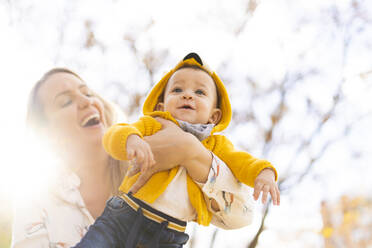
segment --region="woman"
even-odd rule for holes
[[[27,116],[27,125],[39,137],[47,137],[46,141],[61,159],[64,165],[59,176],[59,179],[48,193],[40,197],[41,201],[29,205],[27,209],[18,209],[15,214],[13,237],[13,247],[70,247],[79,241],[87,229],[102,212],[106,202],[109,197],[117,194],[117,190],[126,170],[126,165],[119,166],[119,161],[115,161],[107,155],[103,149],[101,140],[105,129],[114,123],[115,113],[113,106],[93,92],[76,73],[64,68],[57,68],[49,71],[38,81],[31,92]],[[158,153],[155,144],[154,149],[156,159],[164,165],[171,163],[177,164],[179,156],[168,157],[168,162],[162,160],[164,153],[177,154],[179,147],[172,146],[162,147]],[[169,138],[182,139],[182,131],[174,135],[168,133]]]
[[[67,69],[57,68],[47,72],[32,90],[28,110],[27,124],[38,135],[46,137],[47,144],[55,150],[63,165],[59,177],[55,184],[50,186],[50,191],[41,197],[39,202],[28,203],[27,210],[19,210],[15,212],[13,236],[13,247],[17,248],[28,247],[70,247],[79,242],[95,219],[100,216],[105,206],[106,201],[112,196],[118,194],[117,190],[126,169],[106,154],[102,146],[102,138],[106,128],[114,123],[114,112],[112,106],[92,91],[77,74]],[[212,160],[210,153],[206,149],[202,149],[200,142],[171,123],[163,121],[163,130],[154,135],[146,138],[154,154],[156,163],[153,170],[144,174],[134,190],[135,192],[147,178],[157,171],[165,170],[190,160],[193,155],[193,166],[202,172],[205,178],[215,176],[211,168]],[[247,224],[251,220],[250,209],[240,209],[245,201],[244,196],[247,192],[241,190],[237,182],[233,188],[226,189],[224,185],[219,184],[219,179],[214,177],[213,184],[207,184],[203,187],[208,189],[211,207],[214,214],[214,224],[224,228],[237,228]],[[230,214],[228,219],[220,209],[226,207],[225,191],[234,196],[234,204],[228,206]],[[235,178],[224,166],[219,173],[219,177],[224,177],[221,182],[225,181],[227,176],[231,182]],[[165,135],[169,143],[162,143]]]

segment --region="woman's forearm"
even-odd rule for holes
[[[182,131],[174,133],[170,131],[161,131],[153,135],[144,137],[145,141],[149,143],[150,146],[153,153],[156,164],[155,166],[159,168],[159,171],[170,169],[174,167],[183,163],[187,158],[187,157],[191,157],[191,153],[187,147],[189,143],[189,139],[188,134]]]
[[[183,131],[175,124],[170,121],[160,120],[163,127],[163,129],[155,134],[144,138],[149,144],[152,150],[156,163],[157,171],[167,170],[179,165],[183,166],[188,172],[192,179],[200,183],[206,182],[212,161],[212,155],[202,144],[198,139],[191,134]]]
[[[205,183],[207,180],[212,163],[212,155],[210,151],[206,149],[198,139],[193,136],[194,135],[189,134],[188,140],[184,143],[179,145],[183,145],[182,149],[187,155],[183,161],[180,165],[184,167],[187,171],[191,178],[195,181],[201,183]]]

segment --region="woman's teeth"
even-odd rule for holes
[[[95,125],[99,123],[100,121],[100,117],[98,113],[90,115],[83,119],[82,123],[81,121],[81,126],[84,127]]]

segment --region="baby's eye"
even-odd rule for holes
[[[177,93],[182,92],[182,89],[177,87],[173,89],[172,92],[176,92]]]
[[[93,97],[93,94],[89,93],[85,93],[84,95],[88,97]]]
[[[203,90],[199,89],[195,91],[196,94],[201,95],[205,95],[205,92]]]

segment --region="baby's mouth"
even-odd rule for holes
[[[185,104],[186,105],[182,105],[182,106],[178,108],[182,109],[185,109],[194,110],[194,109],[191,105]]]

